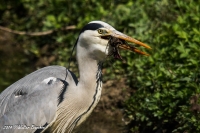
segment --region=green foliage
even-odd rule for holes
[[[81,28],[87,23],[92,20],[102,20],[107,22],[114,26],[118,30],[132,36],[137,39],[150,44],[153,49],[146,51],[152,55],[148,57],[140,56],[130,52],[120,51],[124,61],[118,61],[110,60],[105,63],[104,80],[124,77],[127,81],[127,83],[135,92],[126,103],[126,112],[127,116],[130,120],[129,126],[130,132],[138,133],[171,132],[179,133],[186,132],[200,132],[199,119],[199,110],[194,108],[194,103],[191,103],[191,97],[200,94],[200,71],[199,67],[200,61],[200,1],[190,0],[183,1],[179,0],[172,1],[162,0],[153,0],[149,1],[141,0],[131,0],[127,1],[111,0],[110,1],[104,0],[100,1],[90,0],[81,1],[81,0],[72,1],[56,0],[41,0],[37,2],[29,0],[24,0],[16,1],[8,0],[6,1],[1,1],[0,8],[0,25],[19,31],[34,32],[39,32],[53,30],[53,33],[43,36],[9,35],[10,42],[1,41],[0,48],[0,67],[0,88],[4,88],[15,81],[34,70],[41,67],[52,64],[68,66],[68,60],[71,55],[72,47],[75,42]],[[71,30],[63,30],[64,27],[74,25],[77,27]],[[77,72],[76,64],[71,63],[71,67],[72,71]],[[7,34],[0,32],[1,36],[7,37]],[[195,105],[199,106],[198,99]],[[8,54],[10,50],[14,54]],[[75,56],[71,59],[75,62]],[[146,49],[138,48],[144,50]]]
[[[174,2],[160,1],[160,3],[156,2],[146,6],[151,6],[152,10],[147,8],[148,19],[150,19],[152,24],[149,30],[148,28],[149,34],[152,34],[153,38],[149,38],[151,44],[153,44],[153,52],[151,56],[147,58],[139,58],[135,59],[134,64],[130,63],[127,67],[135,68],[127,71],[130,84],[134,84],[137,90],[135,94],[126,102],[128,117],[132,120],[130,124],[132,132],[185,132],[199,132],[200,128],[198,120],[200,117],[198,113],[194,113],[191,108],[190,97],[196,94],[199,94],[200,88],[200,74],[199,67],[200,61],[199,59],[200,55],[199,44],[200,42],[199,37],[200,25],[199,21],[200,15],[199,2],[190,1],[177,1]],[[161,16],[158,14],[166,14],[166,13],[174,15],[165,16]],[[151,15],[156,9],[158,13],[151,17]],[[161,20],[155,20],[160,17],[164,19]],[[155,25],[159,25],[156,28]],[[200,110],[194,110],[199,112]]]

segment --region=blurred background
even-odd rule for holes
[[[148,1],[144,0],[84,0],[42,0],[38,1],[28,0],[20,0],[16,1],[10,0],[0,0],[0,93],[8,86],[24,76],[42,67],[50,65],[59,65],[68,67],[68,61],[71,55],[72,48],[79,34],[79,32],[84,25],[93,20],[101,20],[107,22],[120,31],[150,45],[154,50],[147,51],[151,56],[147,57],[128,52],[120,51],[123,58],[122,62],[110,58],[105,62],[103,71],[104,75],[103,79],[104,85],[103,92],[101,100],[90,117],[80,128],[75,131],[78,133],[200,133],[200,99],[199,101],[200,92],[200,1],[196,0],[152,0]],[[72,54],[72,61],[70,69],[78,76],[75,54]]]

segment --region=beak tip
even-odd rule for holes
[[[148,49],[152,49],[149,45],[145,44],[143,45],[142,46]]]

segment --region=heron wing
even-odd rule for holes
[[[46,67],[38,70],[28,75],[10,86],[4,91],[0,95],[0,132],[23,132],[21,131],[29,132],[33,132],[41,130],[55,119],[57,107],[60,102],[62,102],[62,95],[67,89],[69,84],[68,83],[72,84],[76,84],[76,78],[69,73],[65,81],[67,71],[66,68],[58,66],[49,66],[51,67]],[[5,130],[5,128],[10,128],[9,130]],[[28,129],[26,130],[18,130],[20,129]]]

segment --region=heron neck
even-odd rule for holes
[[[87,49],[83,47],[79,46],[77,48],[77,57],[79,69],[79,76],[80,74],[79,84],[84,85],[84,88],[90,89],[88,88],[94,89],[94,85],[95,87],[97,82],[100,78],[101,80],[101,69],[102,63],[101,63],[93,57],[90,55],[88,53]],[[80,51],[82,52],[79,52]]]

